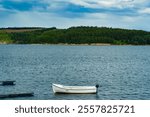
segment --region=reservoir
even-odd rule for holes
[[[0,94],[4,94],[24,92],[34,92],[34,97],[30,97],[12,98],[10,99],[17,100],[80,100],[121,100],[119,99],[128,100],[145,100],[150,99],[150,46],[130,46],[132,45],[124,46],[107,46],[73,45],[12,45],[0,45],[0,81],[11,80],[16,81],[16,86],[0,86]],[[54,94],[52,90],[52,83],[67,85],[80,86],[91,86],[99,84],[98,94]]]

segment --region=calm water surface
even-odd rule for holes
[[[23,92],[35,92],[35,97],[17,98],[12,99],[33,99],[38,100],[42,99],[46,100],[51,99],[61,99],[59,100],[68,99],[86,99],[91,100],[112,99],[150,99],[150,46],[74,46],[52,45],[0,45],[0,80],[16,80],[16,86],[0,86],[0,94],[16,93]],[[85,85],[87,86],[92,85],[99,84],[100,86],[98,94],[67,94],[69,95],[61,94],[54,94],[51,87],[52,83],[58,83],[66,85]]]

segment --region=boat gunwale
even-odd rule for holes
[[[52,85],[58,88],[61,88],[69,90],[95,90],[97,88],[94,86],[66,86],[58,84],[54,84]]]

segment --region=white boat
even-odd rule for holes
[[[52,84],[52,88],[54,93],[68,93],[81,94],[81,93],[85,94],[90,93],[97,93],[97,89],[99,86],[100,85],[92,86],[66,86],[58,84]]]

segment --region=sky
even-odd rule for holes
[[[0,27],[48,27],[67,28],[73,26],[88,26],[109,27],[118,28],[133,29],[150,31],[150,24],[149,26],[150,18],[150,0],[0,0]]]

